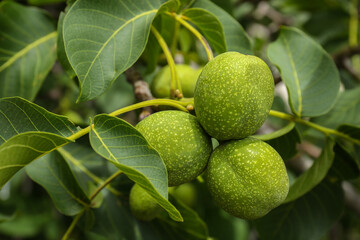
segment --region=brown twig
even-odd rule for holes
[[[150,90],[148,83],[144,81],[140,73],[133,67],[132,67],[125,71],[127,81],[132,85],[134,89],[135,97],[140,101],[144,101],[154,99]],[[153,113],[153,109],[150,107],[144,107],[142,111],[139,116],[139,120],[141,120]]]

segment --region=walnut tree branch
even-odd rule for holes
[[[133,67],[132,67],[125,71],[126,78],[129,83],[133,86],[135,97],[140,101],[145,101],[149,100],[154,99],[150,90],[148,83],[144,81],[140,73]],[[141,120],[153,113],[153,109],[150,107],[144,107],[142,111],[139,116],[139,120]]]

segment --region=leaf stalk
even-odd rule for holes
[[[212,50],[209,44],[206,39],[199,31],[186,21],[187,18],[185,16],[179,15],[175,13],[167,13],[171,16],[174,17],[177,21],[191,32],[193,33],[196,38],[200,41],[204,48],[206,52],[208,59],[208,61],[210,61],[214,58]]]
[[[270,110],[269,115],[286,120],[295,122],[308,126],[321,132],[325,134],[325,135],[329,135],[331,134],[342,138],[354,143],[355,144],[360,146],[360,141],[356,139],[355,139],[350,136],[346,134],[330,128],[324,127],[315,123],[308,121],[307,121],[296,116],[281,112],[273,110]]]
[[[166,58],[169,66],[170,67],[171,77],[171,87],[170,85],[171,92],[171,96],[176,96],[175,91],[176,90],[178,91],[178,95],[182,94],[181,84],[176,73],[175,62],[173,58],[170,50],[166,42],[161,35],[153,25],[151,28],[151,30],[152,32],[156,38],[165,55]],[[174,89],[174,88],[176,84],[176,89]]]

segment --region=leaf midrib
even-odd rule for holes
[[[0,72],[10,66],[17,60],[42,43],[43,43],[49,40],[57,37],[57,33],[58,32],[54,31],[42,37],[31,43],[27,46],[15,54],[10,58],[2,65],[0,67]]]
[[[80,204],[86,207],[88,207],[90,203],[90,199],[88,203],[85,202],[73,193],[68,188],[58,176],[53,170],[51,166],[49,164],[47,160],[46,165],[46,166],[52,176],[57,180],[59,184],[65,191],[67,193],[75,200]],[[88,200],[87,198],[86,200]]]
[[[296,68],[293,57],[291,51],[289,47],[289,44],[286,38],[282,38],[285,46],[288,53],[289,58],[291,67],[293,70],[293,75],[295,82],[297,90],[298,100],[298,112],[294,112],[300,117],[301,116],[302,108],[302,96],[301,92],[300,83]]]
[[[94,59],[91,63],[83,79],[85,79],[84,80],[81,85],[82,87],[84,84],[84,83],[88,76],[94,64],[104,49],[113,38],[125,27],[130,23],[143,16],[148,15],[152,13],[155,13],[159,10],[155,9],[153,10],[147,11],[140,14],[128,20],[115,31],[114,32],[106,41],[100,49]]]

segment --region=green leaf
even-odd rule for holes
[[[291,159],[298,151],[297,150],[296,145],[301,142],[301,137],[297,128],[295,126],[291,131],[286,134],[274,139],[269,140],[265,141],[272,146],[280,155],[284,161]]]
[[[356,126],[348,124],[342,124],[344,125],[340,125],[337,129],[339,131],[346,134],[347,135],[353,138],[360,140],[360,126]]]
[[[87,185],[89,181],[97,183],[102,184],[106,178],[111,176],[108,167],[108,161],[103,158],[96,153],[92,148],[88,147],[82,145],[77,143],[73,143],[65,146],[57,150],[61,155],[67,162],[72,171],[75,175],[82,188],[86,190],[89,194],[91,193],[88,189],[88,185]]]
[[[77,131],[76,127],[65,117],[54,114],[24,99],[17,97],[5,98],[0,99],[0,184],[0,188],[20,169],[35,159],[57,148],[70,142],[67,138]]]
[[[336,97],[338,93],[340,84],[340,79],[338,71],[332,59],[319,44],[298,29],[290,27],[282,27],[278,39],[269,45],[268,50],[268,56],[273,63],[279,67],[282,79],[286,85],[289,93],[289,100],[293,113],[299,116],[319,116],[326,113],[331,109],[335,102]]]
[[[344,203],[344,194],[340,184],[338,183],[333,184],[326,181],[324,181],[305,195],[292,202],[284,204],[273,210],[264,217],[254,221],[257,230],[261,239],[272,240],[317,240],[324,236],[331,227],[338,219],[343,211]]]
[[[91,233],[104,238],[102,239],[117,239],[152,240],[166,240],[171,239],[182,240],[180,239],[192,240],[207,239],[208,235],[206,224],[202,220],[195,211],[180,203],[170,196],[171,201],[179,210],[184,217],[184,222],[181,223],[172,221],[165,213],[158,218],[150,222],[144,222],[136,220],[129,210],[129,206],[112,195],[105,191],[105,196],[103,204],[99,209],[92,209],[93,212],[97,221],[95,223],[92,229],[90,229]]]
[[[102,114],[95,117],[93,126],[90,133],[90,141],[93,148],[96,152],[111,162],[128,176],[132,180],[137,183],[149,193],[169,214],[172,219],[179,221],[183,220],[180,214],[174,206],[167,201],[168,188],[166,168],[159,154],[149,145],[144,137],[133,127],[128,123],[118,118]]]
[[[91,209],[96,220],[90,231],[94,235],[103,239],[131,239],[138,240],[142,239],[139,232],[139,226],[136,226],[136,221],[130,212],[127,208],[125,208],[126,205],[113,195],[108,192],[104,192],[105,197],[103,203],[99,208],[95,209]],[[83,221],[91,221],[92,215],[88,214],[90,220],[86,219],[85,220],[83,216]]]
[[[159,0],[108,0],[105,5],[102,1],[92,0],[77,0],[66,15],[63,23],[65,50],[69,60],[79,79],[80,85],[80,94],[78,100],[83,101],[92,99],[103,93],[119,75],[132,65],[141,55],[145,47],[149,35],[151,23],[157,12],[160,5]]]
[[[175,25],[178,24],[173,17],[166,14],[159,14],[167,11],[170,12],[175,12],[179,9],[180,5],[179,0],[170,0],[162,5],[158,11],[156,16],[152,24],[158,31],[164,39],[168,46],[171,47],[172,42],[175,37]],[[145,49],[142,55],[146,63],[147,73],[152,73],[156,69],[160,52],[161,52],[161,48],[156,38],[152,32],[151,32]]]
[[[32,7],[25,7],[14,2],[5,1],[0,4],[0,84],[1,88],[0,93],[0,97],[16,96],[20,96],[30,100],[34,99],[44,80],[56,60],[56,42],[57,34],[55,30],[54,22],[50,19],[49,15],[39,9]]]
[[[278,130],[268,134],[258,135],[253,135],[252,137],[265,141],[267,141],[273,139],[278,138],[288,133],[293,130],[295,126],[295,122],[289,122],[286,126]]]
[[[331,167],[334,160],[334,154],[333,149],[336,142],[331,138],[327,138],[325,145],[321,154],[314,162],[312,166],[307,171],[297,178],[293,185],[290,186],[289,192],[287,197],[284,202],[285,203],[293,201],[304,195],[316,186],[324,179],[328,172]]]
[[[57,56],[58,60],[62,66],[69,76],[70,78],[74,78],[76,75],[76,74],[71,65],[67,57],[65,50],[65,48],[63,36],[63,25],[64,19],[66,14],[63,12],[61,12],[59,16],[58,25],[57,30],[58,28],[57,48]],[[68,6],[65,10],[66,13],[71,6]]]
[[[14,136],[5,142],[0,146],[0,188],[18,171],[34,160],[66,144],[71,142],[71,141],[63,137],[56,135],[52,133],[40,132],[27,132]]]
[[[17,97],[12,97],[8,98],[4,98],[0,99],[0,145],[2,144],[12,137],[21,133],[32,131],[53,133],[66,138],[77,132],[77,130],[73,123],[66,117],[54,114],[39,106],[24,99]]]
[[[347,180],[354,179],[360,176],[360,168],[358,160],[356,158],[355,154],[351,152],[347,149],[341,143],[337,142],[334,148],[335,156],[334,162],[328,174],[330,178],[332,181]]]
[[[0,224],[4,222],[10,221],[10,220],[14,219],[15,215],[16,217],[16,212],[12,213],[14,214],[8,215],[7,215],[0,213]]]
[[[254,54],[251,48],[250,41],[246,33],[243,28],[236,19],[235,19],[228,13],[224,10],[219,7],[215,4],[208,0],[196,0],[192,6],[194,8],[201,8],[206,10],[210,12],[216,16],[222,25],[224,31],[226,44],[227,48],[227,51],[236,51],[245,54]]]
[[[54,151],[33,162],[26,167],[26,171],[29,177],[34,181],[44,187],[52,199],[56,207],[62,214],[70,216],[76,215],[86,207],[89,207],[91,202],[77,182],[67,163],[64,159],[58,152]]]
[[[184,16],[200,30],[209,43],[217,53],[224,53],[227,49],[222,25],[216,16],[212,13],[204,9],[198,8],[191,8],[186,10],[181,14]]]
[[[190,240],[204,240],[208,239],[208,231],[207,227],[205,223],[199,216],[196,212],[170,195],[170,200],[174,205],[180,212],[184,218],[184,222],[176,222],[172,221],[169,217],[162,215],[156,221],[154,228],[157,228],[159,232],[163,233],[162,236],[165,239]]]
[[[287,107],[282,97],[275,95],[273,100],[273,104],[271,108],[271,110],[273,110],[285,113],[290,113],[287,111]],[[288,124],[288,121],[280,118],[269,115],[268,116],[267,121],[269,125],[275,128],[281,128]]]
[[[78,143],[72,143],[74,144],[69,144],[57,150],[62,156],[66,160],[80,185],[88,195],[92,194],[94,192],[89,184],[95,184],[99,185],[104,183],[106,179],[119,170],[114,166],[110,162],[103,158],[94,151],[90,146],[88,147]],[[133,182],[127,179],[126,175],[121,175],[105,187],[109,190],[109,191],[117,196],[121,195],[121,190],[128,191]],[[113,187],[116,186],[116,189]]]
[[[333,109],[326,114],[322,116],[312,119],[312,121],[326,127],[332,128],[336,128],[340,125],[348,124],[353,125],[360,127],[360,87],[358,87],[353,89],[347,90],[340,93]]]
[[[56,3],[64,2],[67,0],[27,0],[28,4],[35,5],[40,5],[38,6],[43,5],[53,4]]]
[[[180,6],[181,5],[179,0],[166,0],[168,1],[161,5],[161,7],[159,9],[157,14],[159,14],[169,12],[174,12],[178,11],[178,10]]]

